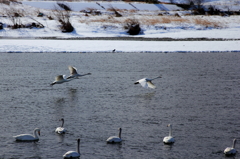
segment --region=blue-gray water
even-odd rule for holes
[[[240,136],[240,53],[234,53],[120,53],[86,53],[82,54],[74,53],[32,53],[6,54],[2,53],[0,57],[0,89],[0,142],[0,158],[9,159],[18,158],[22,159],[37,158],[47,159],[51,158],[60,159],[65,152],[76,149],[76,139],[81,137],[81,159],[161,159],[214,158],[218,159],[225,158],[223,151],[227,146],[232,146],[232,140]],[[49,83],[53,82],[55,76],[61,74],[69,75],[68,64],[77,67],[79,73],[92,73],[92,75],[51,87]],[[35,127],[41,128],[41,135],[38,143],[29,143],[15,142],[13,136],[24,133],[31,133]],[[153,81],[157,89],[145,89],[138,85],[132,84],[137,80],[144,77],[154,78],[159,75],[163,77]],[[162,143],[163,138],[170,132],[167,126],[170,122],[173,126],[173,134],[176,140],[175,145],[169,146]],[[122,144],[106,144],[105,140],[110,136],[118,135],[118,127],[122,127]],[[54,133],[55,128],[61,125],[60,118],[65,118],[65,127],[68,131],[63,137]],[[240,150],[239,141],[235,147]],[[239,159],[239,153],[234,157]]]

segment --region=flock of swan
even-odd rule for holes
[[[70,75],[67,77],[64,75],[58,75],[55,79],[50,85],[52,86],[56,84],[61,84],[67,82],[68,82],[74,79],[78,79],[80,77],[87,75],[91,75],[91,73],[82,74],[78,74],[77,70],[74,66],[69,66]],[[17,140],[15,141],[38,141],[39,139],[40,134],[40,130],[39,128],[35,128],[33,132],[33,135],[29,134],[21,134],[16,136],[12,136]],[[133,84],[141,84],[142,87],[155,89],[156,87],[152,82],[152,80],[159,78],[161,78],[161,75],[157,77],[152,79],[144,78],[137,81]],[[79,158],[81,154],[80,153],[80,139],[77,139],[77,151],[70,151],[66,152],[63,156],[65,158]],[[172,144],[176,141],[172,135],[172,125],[168,123],[167,127],[169,127],[169,135],[163,138],[163,143],[166,144]],[[121,136],[122,130],[122,128],[119,128],[119,132],[118,136],[111,136],[105,141],[108,143],[118,143],[122,142]],[[232,147],[228,147],[224,150],[224,154],[228,156],[229,155],[235,155],[237,152],[235,148],[236,142],[236,138],[235,140],[234,138]],[[66,129],[62,126],[64,126],[64,120],[63,118],[59,120],[63,122],[62,123],[61,126],[56,128],[55,132],[59,134],[63,134],[66,133]]]
[[[60,84],[71,81],[71,80],[76,79],[82,76],[89,75],[91,75],[91,73],[81,74],[83,75],[79,74],[78,75],[77,69],[74,67],[72,66],[70,66],[68,67],[70,72],[70,76],[66,77],[66,75],[59,75],[55,77],[55,81],[53,81],[50,85],[52,86],[56,84]]]

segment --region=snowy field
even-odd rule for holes
[[[91,52],[110,52],[114,49],[118,52],[209,52],[236,52],[240,51],[240,15],[226,16],[197,16],[189,15],[191,11],[184,11],[175,5],[165,4],[147,4],[135,2],[131,4],[122,2],[104,2],[98,1],[98,5],[96,2],[63,2],[70,6],[72,10],[70,20],[75,30],[70,33],[62,33],[60,29],[60,23],[56,20],[51,20],[47,17],[54,17],[53,11],[57,6],[56,1],[22,1],[22,4],[9,4],[11,5],[0,4],[0,20],[3,24],[3,28],[0,32],[1,41],[0,48],[0,52]],[[228,41],[173,41],[169,42],[159,41],[113,41],[75,40],[32,40],[39,37],[50,38],[73,38],[96,37],[125,37],[158,38],[171,38],[175,39],[196,38],[223,39]],[[7,16],[10,11],[19,13],[23,15],[15,20],[23,24],[41,23],[45,28],[27,28],[13,29],[7,26],[13,25],[13,20]],[[141,31],[139,35],[130,36],[124,28],[125,22],[130,19],[135,19],[140,23]],[[207,4],[216,4],[222,7],[223,10],[228,8],[221,5],[226,5],[226,1],[208,1]],[[123,17],[115,17],[114,12],[110,10],[113,6]],[[87,14],[82,11],[87,12],[91,10],[98,11],[102,13],[99,15]],[[238,4],[233,4],[229,7],[236,10],[240,8]],[[44,13],[44,17],[36,17],[40,13]],[[175,16],[176,12],[180,17]]]

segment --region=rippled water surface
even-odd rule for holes
[[[0,84],[1,88],[0,103],[0,159],[21,158],[61,159],[63,154],[70,150],[75,150],[77,144],[76,139],[81,137],[81,159],[101,159],[106,158],[113,159],[173,159],[214,158],[218,159],[225,158],[223,151],[227,146],[232,146],[232,139],[240,137],[240,53],[234,53],[120,53],[71,53],[44,53],[36,54],[32,53],[6,54],[2,53],[0,57]],[[92,73],[92,75],[83,77],[69,82],[51,87],[49,84],[53,81],[55,76],[61,74],[69,75],[68,65],[72,65],[78,68],[79,73]],[[13,136],[24,133],[31,133],[35,127],[41,128],[41,134],[39,142],[35,143],[15,142]],[[145,89],[138,85],[132,84],[137,80],[144,77],[154,78],[160,74],[163,78],[152,81],[156,85],[156,89]],[[168,135],[169,130],[167,126],[170,122],[173,126],[173,134],[176,140],[175,144],[170,146],[162,143],[163,138]],[[119,144],[106,144],[106,140],[109,136],[118,135],[118,127],[122,127],[122,136],[123,142]],[[54,133],[55,128],[61,125],[60,118],[65,118],[65,127],[68,131],[63,137]],[[240,150],[239,141],[235,147]],[[234,157],[238,158],[239,154]]]

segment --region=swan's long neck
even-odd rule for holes
[[[169,125],[170,129],[169,132],[169,136],[172,136],[172,127],[173,126]]]
[[[34,136],[34,138],[38,139],[39,138],[37,134],[37,131],[39,130],[34,130],[34,134],[33,132]]]
[[[84,74],[80,75],[80,76],[91,75],[91,73],[88,73]]]
[[[61,127],[65,126],[64,125],[64,119],[62,119],[62,126]]]
[[[232,148],[235,148],[236,142],[238,140],[234,139],[233,142],[233,144]]]
[[[120,127],[119,132],[119,137],[121,140],[121,133],[122,129]]]
[[[159,76],[157,77],[150,80],[153,80],[159,78],[161,78],[161,76]]]
[[[77,151],[80,155],[80,139],[78,139]]]

